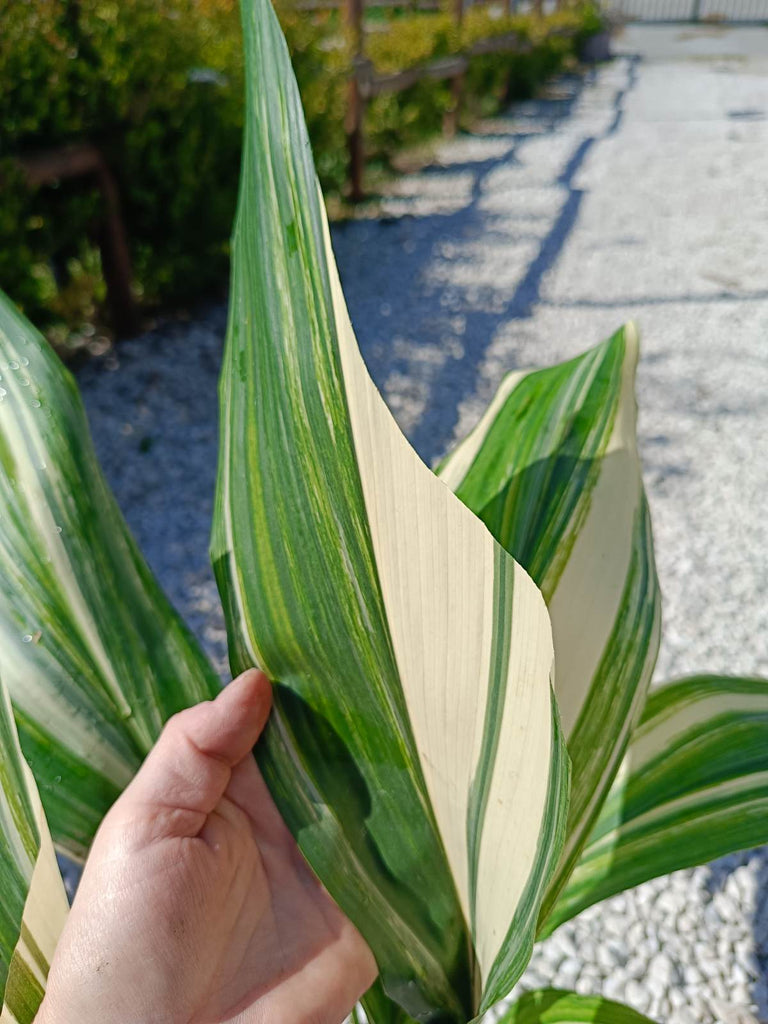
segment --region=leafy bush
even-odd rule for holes
[[[366,52],[377,71],[385,73],[416,66],[441,58],[468,52],[478,41],[514,32],[531,45],[530,53],[499,53],[473,56],[462,86],[462,109],[464,122],[495,113],[509,98],[523,98],[533,95],[542,82],[562,68],[567,59],[577,52],[584,24],[588,23],[593,32],[594,8],[589,5],[541,18],[529,16],[505,16],[498,9],[481,6],[469,8],[459,31],[450,15],[416,15],[400,19],[385,32],[371,33],[366,42]],[[366,133],[367,146],[372,155],[385,159],[399,148],[416,144],[441,130],[444,118],[454,105],[451,82],[426,79],[399,93],[384,94],[374,98],[367,108]]]
[[[86,140],[99,146],[118,180],[130,241],[137,294],[144,304],[185,302],[224,282],[228,265],[229,227],[235,207],[243,114],[243,66],[239,19],[235,0],[49,0],[45,3],[5,0],[0,38],[0,161],[0,283],[42,326],[91,320],[104,296],[96,239],[103,203],[90,178],[66,180],[29,191],[11,156]],[[514,29],[537,41],[532,55],[476,57],[466,81],[467,115],[492,111],[509,95],[530,91],[574,50],[572,40],[548,38],[552,27],[580,28],[588,15],[580,10],[544,19],[494,17],[486,8],[470,9],[460,32],[445,13],[408,15],[373,24],[366,40],[367,54],[378,71],[394,71],[463,51],[479,38]],[[348,166],[344,126],[350,53],[339,13],[306,14],[284,2],[279,11],[302,96],[320,180],[325,191],[342,193]],[[379,96],[369,105],[366,122],[367,146],[372,156],[386,161],[392,153],[438,132],[452,103],[450,82],[424,81],[400,94]]]
[[[217,9],[206,12],[195,0],[79,0],[29,4],[26,0],[10,0],[5,4],[0,42],[0,151],[5,154],[29,153],[84,139],[99,145],[120,184],[125,220],[129,228],[136,279],[148,300],[166,296],[184,300],[224,276],[227,264],[227,234],[236,195],[242,121],[242,63],[233,14]],[[7,157],[0,173],[13,182],[10,193],[3,192],[0,237],[2,284],[44,322],[58,312],[54,298],[87,260],[102,202],[89,179],[78,179],[28,192]]]
[[[383,72],[394,72],[426,63],[430,60],[456,53],[461,49],[461,33],[451,14],[441,13],[431,14],[427,13],[398,18],[384,30],[371,33],[366,37],[365,52],[377,70]]]

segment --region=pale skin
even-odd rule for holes
[[[47,992],[35,1024],[323,1024],[340,1024],[376,977],[376,965],[365,942],[311,873],[272,801],[251,752],[271,711],[271,690],[265,675],[252,669],[239,677],[214,700],[182,712],[170,721],[136,777],[105,818],[95,841],[51,968]]]

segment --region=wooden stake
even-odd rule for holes
[[[51,184],[60,179],[94,175],[104,200],[104,219],[99,233],[102,267],[107,289],[107,297],[116,336],[129,336],[139,332],[141,324],[132,291],[132,272],[129,247],[123,219],[117,183],[102,154],[94,145],[84,143],[19,157],[19,161],[24,169],[28,183],[33,187]]]
[[[345,123],[349,160],[350,198],[355,203],[364,197],[363,183],[365,159],[364,144],[364,124],[365,102],[361,92],[359,75],[363,52],[363,0],[345,0],[345,18],[346,26],[351,38],[352,50],[352,73],[348,87],[348,97]]]
[[[464,72],[454,76],[451,80],[451,107],[446,113],[443,120],[443,131],[446,136],[451,137],[457,133],[459,126],[461,104],[464,82]]]

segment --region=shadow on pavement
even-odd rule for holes
[[[529,319],[540,300],[541,281],[557,261],[577,221],[585,192],[575,182],[593,146],[619,132],[626,96],[635,87],[640,57],[624,57],[625,79],[614,92],[611,121],[597,131],[573,134],[573,148],[553,181],[526,182],[526,189],[556,189],[559,200],[551,213],[514,209],[514,230],[502,223],[496,210],[488,208],[486,184],[495,172],[520,165],[520,150],[532,140],[562,135],[586,86],[595,79],[593,74],[565,76],[557,82],[557,97],[514,106],[505,117],[495,120],[499,133],[477,136],[481,144],[497,139],[502,151],[488,158],[431,167],[420,176],[428,192],[443,180],[447,197],[462,177],[472,177],[466,202],[457,209],[419,214],[419,200],[413,200],[414,213],[408,213],[408,201],[396,200],[404,214],[383,221],[397,237],[381,251],[373,236],[383,225],[359,220],[334,230],[334,243],[355,329],[371,373],[387,398],[387,381],[393,376],[401,381],[414,376],[414,364],[420,364],[421,393],[414,393],[411,400],[422,408],[420,417],[400,416],[404,409],[392,408],[417,451],[428,462],[443,452],[457,422],[459,403],[474,392],[483,358],[498,328],[509,321]],[[499,245],[499,261],[505,260],[504,245],[528,244],[532,251],[508,297],[499,301],[499,289],[483,290],[472,284],[431,286],[426,281],[442,259],[450,261],[453,248],[467,244],[468,238],[486,246]]]

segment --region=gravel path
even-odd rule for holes
[[[650,496],[665,605],[665,630],[657,678],[701,670],[768,674],[768,521],[762,510],[768,490],[768,292],[765,271],[768,228],[768,30],[649,27],[628,29],[616,45],[617,60],[583,79],[561,80],[543,101],[524,105],[439,149],[436,166],[401,179],[383,204],[383,217],[356,221],[335,231],[337,252],[354,323],[371,370],[402,426],[425,459],[434,460],[475,422],[505,370],[564,359],[601,339],[629,317],[638,320],[645,340],[639,377],[640,441]],[[225,634],[207,557],[216,453],[216,380],[225,315],[218,307],[193,324],[168,326],[120,347],[119,353],[85,367],[79,374],[105,469],[142,547],[170,594],[225,672]],[[669,1024],[768,1022],[768,853],[764,849],[650,883],[581,915],[538,949],[523,984],[549,983],[619,998]]]

